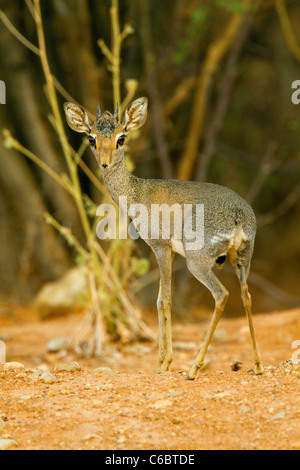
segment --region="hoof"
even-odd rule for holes
[[[195,380],[195,377],[191,377],[189,374],[186,378],[186,380],[190,380],[191,381]]]
[[[187,380],[195,380],[197,378],[198,372],[201,367],[201,366],[199,367],[198,365],[194,365],[190,368],[187,378]]]
[[[255,368],[255,374],[258,375],[263,375],[264,371],[264,369],[262,365],[263,364],[258,364],[260,365],[256,365]]]
[[[156,373],[161,374],[169,371],[169,370],[170,365],[169,364],[165,365],[167,364],[163,364],[159,365],[156,369]]]

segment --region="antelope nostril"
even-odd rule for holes
[[[107,168],[109,166],[106,164],[102,164],[102,165],[103,168]]]

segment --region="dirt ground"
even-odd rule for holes
[[[207,328],[207,321],[184,324],[173,322],[174,358],[171,372],[159,375],[154,373],[158,348],[155,342],[138,343],[126,346],[110,345],[101,359],[79,359],[73,352],[47,353],[46,346],[48,341],[59,336],[71,335],[81,321],[81,315],[75,314],[40,322],[25,309],[11,309],[10,315],[0,314],[0,338],[6,345],[7,361],[21,362],[26,369],[5,370],[2,364],[0,372],[0,442],[12,450],[47,449],[191,450],[202,449],[300,449],[300,369],[291,360],[293,354],[300,359],[300,355],[292,346],[294,341],[300,340],[300,310],[295,310],[255,315],[257,338],[266,371],[263,376],[254,376],[252,369],[252,352],[245,317],[221,320],[207,356],[209,362],[196,381],[186,381],[187,372]],[[79,372],[55,371],[55,366],[77,360],[83,367]],[[44,383],[35,368],[48,369],[56,379],[53,383]],[[242,368],[234,373],[230,364],[236,360],[242,361]],[[145,321],[157,332],[154,314]]]

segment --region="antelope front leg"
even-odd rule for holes
[[[172,251],[168,248],[155,251],[160,271],[160,286],[157,304],[159,327],[159,348],[158,365],[156,371],[160,373],[170,370],[168,369],[173,359],[172,338],[171,323],[171,281],[172,259]]]
[[[158,365],[156,371],[159,373],[161,373],[169,370],[169,367],[173,359],[172,339],[171,322],[171,300],[164,289],[160,282],[160,287],[158,299],[157,303],[159,326],[159,348]]]

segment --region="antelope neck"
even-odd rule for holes
[[[112,199],[118,204],[120,196],[127,196],[129,203],[133,203],[138,202],[137,199],[136,189],[140,186],[142,180],[134,175],[128,171],[124,157],[118,163],[111,167],[107,169],[102,169],[103,179],[105,185]]]

